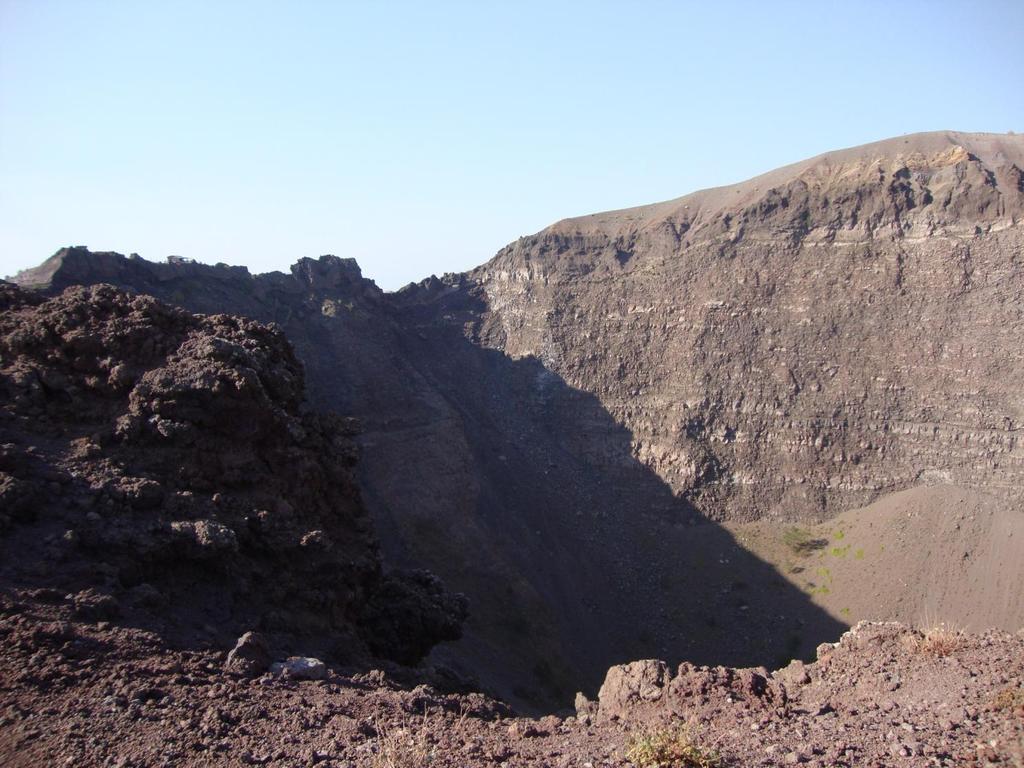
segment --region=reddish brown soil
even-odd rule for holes
[[[741,766],[944,766],[1021,765],[1024,754],[1024,634],[993,633],[965,637],[944,657],[923,648],[920,635],[896,624],[861,624],[834,646],[823,646],[817,663],[793,666],[767,677],[762,670],[685,668],[671,680],[638,675],[645,662],[614,669],[593,714],[532,720],[513,718],[504,706],[480,695],[444,695],[409,678],[401,684],[382,672],[335,669],[322,681],[289,681],[267,675],[250,680],[224,674],[225,650],[169,651],[154,632],[74,619],[71,603],[53,595],[5,594],[0,619],[0,763],[11,766],[177,766],[182,765],[359,766],[625,766],[631,734],[643,728],[676,727],[687,722],[697,743],[720,752],[723,764]]]

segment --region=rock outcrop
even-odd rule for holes
[[[225,671],[243,677],[256,677],[269,669],[272,662],[270,650],[266,641],[259,633],[249,631],[242,635],[228,654],[225,666]]]
[[[0,287],[0,477],[3,491],[2,572],[4,584],[73,592],[76,616],[93,621],[125,620],[146,623],[184,644],[238,635],[245,628],[260,627],[282,645],[325,650],[337,658],[359,661],[369,653],[414,664],[434,643],[457,638],[466,605],[432,578],[382,571],[376,537],[354,482],[355,445],[352,421],[312,410],[304,402],[304,371],[280,330],[230,315],[198,316],[147,296],[129,295],[108,285],[70,288],[50,300],[4,283]],[[396,589],[408,595],[404,605],[390,600]],[[386,621],[392,632],[381,636],[377,627]]]

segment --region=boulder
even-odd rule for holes
[[[310,657],[290,657],[285,661],[272,664],[270,668],[271,673],[285,678],[299,680],[318,680],[326,678],[327,670],[325,664],[318,659]]]
[[[116,618],[120,612],[120,605],[114,597],[108,594],[102,593],[90,588],[77,593],[73,598],[74,612],[75,617],[85,621],[97,622],[102,621],[109,621]]]
[[[611,667],[598,694],[599,710],[602,716],[610,718],[621,718],[627,715],[637,704],[652,703],[660,700],[671,677],[668,665],[664,661],[648,659]]]
[[[225,665],[225,672],[246,677],[255,677],[266,671],[271,664],[271,658],[268,646],[263,636],[253,631],[249,631],[239,637],[234,647],[229,653]]]

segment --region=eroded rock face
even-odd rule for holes
[[[564,384],[594,396],[615,423],[630,430],[624,447],[609,435],[594,435],[598,445],[573,446],[595,467],[610,473],[633,459],[654,472],[673,493],[715,520],[748,520],[770,515],[819,519],[915,484],[946,483],[996,490],[1020,503],[1024,479],[1024,449],[1018,381],[1024,370],[1020,349],[1021,219],[1024,214],[1024,140],[1018,135],[937,133],[904,137],[824,155],[733,186],[700,192],[665,203],[566,220],[503,248],[490,262],[467,274],[431,278],[388,297],[363,277],[352,259],[303,259],[286,274],[251,276],[244,269],[176,262],[162,265],[71,248],[17,279],[53,289],[79,282],[112,281],[205,311],[223,309],[285,324],[310,370],[315,400],[365,417],[377,433],[362,479],[380,511],[406,502],[409,488],[397,489],[379,466],[399,457],[412,424],[450,446],[451,502],[435,512],[451,516],[461,486],[502,486],[495,470],[475,460],[480,438],[449,422],[458,416],[437,399],[465,395],[444,378],[446,365],[462,365],[459,345],[498,350],[512,360],[537,361]],[[590,416],[561,404],[547,419],[568,429],[594,423]],[[357,355],[367,372],[339,371],[334,356]],[[488,392],[480,401],[514,411],[499,392]],[[426,476],[437,475],[443,463],[427,456]],[[689,506],[680,503],[670,514],[685,518]]]
[[[564,221],[511,245],[470,276],[484,288],[489,309],[480,331],[482,341],[516,357],[536,356],[573,386],[590,391],[632,434],[632,453],[678,493],[718,520],[748,520],[771,514],[818,519],[871,501],[877,494],[924,483],[946,482],[998,491],[1019,504],[1024,498],[1024,446],[1018,437],[1024,418],[1017,383],[1024,372],[1019,301],[1024,282],[1021,268],[1024,144],[1019,136],[927,134],[825,155],[735,186],[702,192],[667,203]]]
[[[375,536],[353,480],[353,423],[305,407],[303,370],[280,330],[229,315],[197,316],[145,296],[131,296],[107,285],[70,289],[48,301],[5,283],[0,288],[0,433],[3,444],[1,490],[11,500],[4,508],[4,579],[20,584],[37,582],[75,592],[76,616],[107,621],[119,616],[117,593],[189,641],[201,627],[233,635],[247,625],[356,658],[365,655],[367,638],[378,655],[414,663],[439,640],[457,638],[466,607],[434,579],[410,583],[404,588],[415,614],[396,606],[388,616],[394,633],[383,640],[376,632],[380,611],[372,599],[399,577],[383,575]]]

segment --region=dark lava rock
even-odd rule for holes
[[[368,601],[363,617],[365,636],[370,647],[377,652],[402,663],[411,664],[419,660],[430,648],[424,641],[429,638],[456,640],[461,636],[461,626],[468,613],[467,601],[463,595],[448,593],[439,579],[427,571],[389,573]]]
[[[120,606],[117,600],[110,595],[99,593],[89,588],[75,595],[73,600],[75,616],[86,621],[108,621],[117,618],[120,613]]]
[[[246,677],[255,677],[263,673],[270,667],[272,660],[266,640],[257,632],[249,631],[242,635],[228,655],[224,671]]]
[[[91,621],[114,620],[120,609],[112,595],[126,589],[136,618],[160,623],[190,642],[209,625],[217,633],[237,635],[254,625],[293,639],[292,645],[318,653],[345,638],[349,657],[367,656],[366,636],[375,654],[412,664],[440,640],[457,637],[465,606],[432,576],[387,576],[381,567],[377,540],[351,474],[355,453],[350,422],[333,414],[315,412],[304,403],[304,370],[279,328],[231,315],[198,315],[106,285],[73,287],[48,300],[0,282],[0,498],[4,502],[0,525],[12,528],[0,542],[9,575],[35,586],[75,592],[75,614]],[[61,568],[40,567],[57,559]]]

